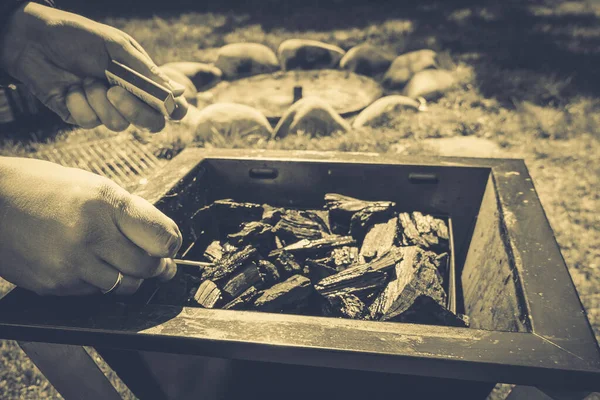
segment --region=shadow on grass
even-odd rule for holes
[[[447,50],[456,57],[477,53],[480,59],[468,62],[475,67],[476,83],[484,96],[495,98],[508,105],[513,97],[526,99],[540,105],[560,106],[577,94],[600,97],[600,80],[596,77],[600,58],[600,19],[596,13],[584,7],[557,7],[565,2],[522,1],[501,3],[481,0],[400,2],[380,0],[300,0],[200,1],[193,4],[179,0],[164,2],[136,0],[108,0],[102,3],[73,0],[62,0],[61,6],[94,18],[115,17],[151,17],[155,15],[165,18],[187,12],[207,12],[227,14],[226,22],[212,33],[224,35],[245,26],[260,25],[266,34],[278,28],[293,32],[319,32],[377,26],[389,20],[411,21],[413,29],[405,40],[393,37],[383,37],[384,41],[394,44],[399,51],[407,51],[427,47],[437,50]],[[558,88],[549,88],[538,94],[531,92],[530,88],[543,88],[557,83]],[[515,80],[516,71],[524,76]]]

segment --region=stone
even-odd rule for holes
[[[442,70],[424,70],[415,74],[403,90],[403,94],[408,97],[413,98],[422,97],[428,100],[438,98],[455,85],[455,78],[449,72]]]
[[[386,125],[396,117],[400,113],[406,110],[415,111],[419,111],[421,107],[421,103],[409,97],[398,95],[391,95],[379,99],[363,110],[355,119],[352,124],[353,128],[370,127],[380,127]]]
[[[351,130],[350,126],[331,106],[320,99],[315,97],[306,97],[293,104],[284,114],[275,128],[275,137],[284,137],[290,134],[300,133],[308,134],[312,136],[323,136],[330,135],[336,132],[347,132]]]
[[[423,139],[422,143],[427,151],[427,152],[442,156],[457,157],[465,157],[502,158],[507,157],[498,144],[488,139],[469,136],[455,136],[457,137]]]
[[[221,81],[222,75],[222,71],[213,65],[205,63],[184,61],[182,62],[171,62],[163,65],[162,67],[176,70],[182,73],[190,79],[198,91],[199,90],[206,90]]]
[[[196,129],[196,137],[203,140],[216,139],[231,139],[235,138],[256,139],[268,139],[272,137],[272,128],[265,116],[257,110],[249,106],[231,103],[217,103],[208,106],[200,111],[194,118]]]
[[[290,39],[282,42],[278,49],[277,55],[281,64],[282,69],[286,70],[303,69],[301,70],[320,69],[332,69],[337,67],[344,54],[344,50],[338,47],[314,40],[294,39]]]
[[[197,90],[193,82],[185,75],[181,72],[175,69],[168,67],[159,67],[169,78],[185,87],[183,95],[189,104],[195,105],[196,103]]]
[[[378,74],[386,72],[394,59],[394,56],[370,44],[363,44],[354,47],[349,50],[340,61],[340,68],[345,69],[360,74],[370,76],[374,76]]]
[[[434,68],[437,66],[436,57],[436,53],[432,50],[424,49],[403,54],[395,58],[383,78],[383,85],[389,89],[397,89],[402,87],[418,72],[430,68]]]
[[[215,66],[221,70],[224,78],[230,80],[255,75],[274,72],[279,69],[279,63],[277,57],[273,51],[265,45],[257,43],[236,43],[223,46],[219,51]]]

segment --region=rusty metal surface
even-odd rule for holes
[[[297,162],[303,160],[310,172],[328,166],[341,181],[367,182],[378,164],[404,166],[412,171],[426,174],[440,167],[465,168],[466,177],[487,177],[491,171],[501,208],[508,246],[522,285],[525,311],[533,331],[523,333],[391,323],[358,321],[262,313],[118,303],[99,298],[73,302],[68,299],[39,299],[23,291],[15,291],[0,302],[0,337],[4,338],[213,356],[227,358],[449,378],[535,385],[552,383],[567,388],[598,390],[600,385],[600,352],[524,163],[520,160],[433,158],[424,157],[395,159],[374,154],[360,154],[242,151],[208,151],[190,148],[177,157],[156,177],[137,192],[164,208],[176,197],[178,191],[192,191],[191,198],[198,203],[207,202],[213,194],[195,186],[195,179],[216,165],[232,164],[270,168],[274,161]],[[334,163],[364,167],[364,174],[345,176],[343,168],[336,171]],[[293,193],[294,187],[283,187],[280,196]],[[233,179],[229,172],[215,175],[219,179]],[[261,182],[260,189],[269,192],[269,180]],[[171,211],[184,215],[190,211],[180,208]],[[196,166],[203,159],[219,160],[210,162]],[[443,200],[428,205],[444,206]],[[241,184],[240,190],[247,192],[250,188]]]

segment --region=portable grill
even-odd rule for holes
[[[155,284],[148,280],[134,297],[118,299],[104,297],[72,298],[42,298],[17,288],[0,301],[0,337],[22,341],[94,346],[129,386],[144,390],[152,379],[159,384],[148,398],[168,397],[168,384],[157,370],[169,368],[142,355],[170,353],[175,363],[189,356],[205,356],[236,361],[229,375],[228,398],[307,398],[364,398],[365,394],[376,398],[394,394],[408,398],[446,396],[453,398],[484,398],[497,381],[565,390],[600,390],[600,351],[523,160],[422,157],[401,159],[369,153],[279,152],[251,150],[220,150],[186,149],[137,191],[178,223],[185,238],[181,253],[191,246],[207,246],[198,239],[202,224],[191,216],[202,206],[223,198],[288,207],[320,208],[325,193],[338,193],[367,200],[391,200],[401,209],[451,216],[454,243],[457,311],[470,316],[471,328],[458,328],[239,311],[202,309],[148,303]],[[151,372],[143,379],[143,370]]]

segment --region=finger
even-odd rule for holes
[[[108,89],[105,84],[95,79],[86,78],[83,84],[85,95],[89,104],[103,125],[112,131],[121,132],[128,128],[130,124],[119,112],[108,99],[107,94]]]
[[[172,258],[177,254],[182,243],[182,235],[174,221],[165,215],[145,199],[135,195],[129,195],[122,200],[115,217],[115,223],[119,230],[133,243],[152,256]]]
[[[95,261],[90,262],[82,272],[82,280],[87,283],[97,288],[97,291],[107,291],[113,287],[117,281],[120,272],[112,266],[97,258]],[[117,289],[110,293],[121,295],[131,294],[135,293],[142,283],[144,279],[140,279],[123,274],[123,277],[121,282]]]
[[[91,129],[100,125],[101,123],[96,114],[88,102],[85,93],[81,87],[75,87],[70,90],[66,96],[66,106],[75,122],[81,127],[87,129]]]
[[[185,90],[183,86],[173,81],[162,71],[158,67],[145,52],[140,52],[136,47],[140,45],[134,46],[132,43],[133,38],[127,38],[123,43],[119,44],[115,42],[111,42],[107,43],[107,49],[112,59],[124,64],[138,72],[157,83],[166,87],[172,91],[175,97],[181,96]]]
[[[104,241],[96,246],[95,252],[96,256],[125,274],[139,278],[151,278],[163,274],[167,268],[167,261],[163,258],[151,256],[127,238],[120,232],[116,228],[109,241]]]
[[[107,93],[107,97],[110,102],[126,120],[136,126],[150,130],[152,132],[159,132],[165,127],[165,120],[164,116],[124,89],[118,86],[114,86],[109,89]]]
[[[166,267],[163,273],[157,276],[157,279],[162,282],[165,282],[170,280],[174,277],[177,272],[178,268],[177,264],[171,259],[165,259],[166,261]]]

